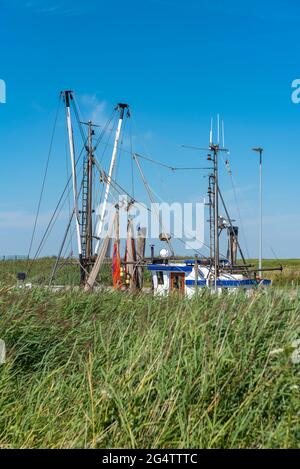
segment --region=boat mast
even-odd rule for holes
[[[213,160],[214,194],[213,212],[214,216],[213,219],[214,247],[214,264],[215,284],[215,288],[217,288],[217,279],[219,275],[219,231],[218,227],[219,213],[219,200],[218,177],[218,157],[219,145],[210,144],[210,148],[213,153]]]
[[[117,109],[120,113],[118,124],[116,132],[113,150],[109,172],[106,183],[106,187],[105,192],[100,219],[97,229],[96,236],[97,240],[95,248],[95,254],[98,254],[100,243],[100,237],[102,232],[107,204],[111,183],[112,176],[115,166],[120,136],[125,109],[127,109],[129,114],[129,108],[128,104],[120,103],[117,105]]]
[[[93,202],[92,198],[93,184],[93,170],[94,158],[93,154],[94,150],[93,145],[93,137],[94,133],[92,120],[85,123],[88,127],[88,139],[86,147],[87,155],[84,161],[83,175],[82,194],[81,228],[82,249],[82,253],[84,268],[82,275],[81,282],[85,281],[86,274],[90,269],[92,261],[92,249],[93,243],[92,228]]]
[[[93,242],[92,233],[92,216],[93,212],[92,201],[93,179],[93,144],[92,139],[94,132],[92,128],[92,121],[88,121],[88,161],[87,165],[88,183],[88,192],[87,215],[87,223],[86,246],[87,244],[86,251],[86,256],[89,260],[92,255],[92,246]]]
[[[72,91],[67,90],[62,92],[65,101],[66,107],[67,126],[68,132],[69,143],[71,163],[72,173],[73,192],[74,208],[75,221],[76,229],[77,243],[81,274],[81,276],[83,271],[82,264],[82,247],[81,238],[79,217],[78,202],[77,179],[76,172],[75,151],[74,142],[73,131],[71,117],[70,106],[70,102],[73,98]]]
[[[212,191],[213,183],[213,176],[211,173],[209,176],[208,196],[209,202],[208,201],[209,210],[209,225],[210,231],[209,229],[210,235],[210,241],[209,245],[210,251],[210,260],[212,260],[213,256],[213,206],[213,189]],[[211,159],[210,154],[208,157],[210,161]]]

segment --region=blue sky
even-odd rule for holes
[[[181,148],[181,144],[208,145],[210,116],[220,113],[225,121],[226,146],[230,148],[230,161],[237,189],[249,254],[257,255],[258,227],[258,161],[251,148],[258,145],[264,147],[264,257],[273,257],[272,248],[279,257],[300,257],[299,238],[300,222],[298,202],[300,193],[299,182],[300,106],[291,102],[291,81],[300,77],[299,40],[300,3],[295,0],[280,1],[192,0],[179,1],[161,0],[128,1],[74,0],[0,0],[1,16],[1,55],[0,78],[6,81],[8,103],[0,105],[1,195],[0,206],[0,254],[26,254],[41,184],[59,92],[63,89],[74,89],[84,117],[104,121],[117,101],[125,101],[131,104],[136,150],[173,165],[206,166],[204,155]],[[155,189],[170,200],[189,201],[205,197],[206,181],[201,172],[183,173],[175,176],[163,171],[144,166],[152,178]],[[65,148],[56,144],[41,212],[41,229],[52,209],[64,182]],[[221,184],[234,217],[238,217],[230,182],[223,167],[221,171]],[[54,238],[49,244],[47,253],[55,253],[58,239]]]

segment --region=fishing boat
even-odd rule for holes
[[[57,218],[57,210],[66,193],[72,192],[72,208],[60,248],[53,267],[49,284],[54,285],[56,274],[62,263],[77,262],[79,269],[79,284],[86,291],[90,291],[100,284],[99,273],[113,244],[111,263],[112,269],[112,285],[114,289],[133,292],[144,287],[144,272],[148,269],[152,278],[152,290],[155,295],[165,295],[176,291],[191,298],[195,293],[207,289],[219,293],[224,291],[233,292],[241,290],[248,291],[269,286],[271,281],[262,277],[265,271],[274,269],[259,269],[246,262],[238,237],[239,229],[231,218],[220,189],[219,180],[219,153],[228,154],[228,150],[218,141],[213,143],[213,133],[211,127],[209,147],[197,149],[206,152],[210,166],[206,168],[197,168],[208,171],[207,205],[209,213],[209,255],[205,256],[198,250],[194,250],[194,256],[188,259],[177,259],[172,244],[172,234],[165,233],[162,225],[158,242],[167,244],[160,250],[159,255],[155,255],[155,246],[151,243],[151,256],[145,257],[147,233],[145,226],[135,229],[131,215],[132,208],[141,204],[130,190],[121,186],[116,176],[116,167],[122,141],[121,137],[124,121],[131,118],[128,103],[118,103],[113,113],[116,119],[115,132],[109,166],[107,171],[96,156],[99,145],[112,122],[112,116],[102,129],[99,137],[95,142],[95,131],[98,126],[90,120],[82,122],[73,91],[66,90],[60,95],[65,108],[71,173],[34,258],[39,255],[44,241]],[[131,164],[135,164],[136,169],[150,202],[155,203],[155,195],[140,164],[142,159],[166,167],[173,171],[193,168],[176,168],[131,150],[130,154]],[[126,194],[127,229],[123,257],[120,236],[120,204],[112,194]],[[72,118],[72,114],[76,117],[83,141],[83,148],[81,152],[76,151]],[[67,239],[75,234],[78,255],[66,255]],[[114,209],[108,222],[109,227],[103,237],[107,208],[111,197],[114,201]],[[220,255],[220,238],[225,232],[228,238],[228,248],[226,257]],[[94,209],[100,202],[95,200],[95,189],[102,187],[100,211]],[[78,169],[81,165],[83,177],[79,180]],[[225,213],[225,217],[220,215],[220,205]],[[40,205],[40,201],[35,222],[35,231]]]
[[[254,289],[267,287],[271,285],[271,280],[262,277],[263,272],[277,269],[255,269],[253,265],[247,264],[238,239],[239,228],[233,224],[219,186],[218,161],[220,152],[228,153],[228,150],[218,144],[214,144],[212,140],[213,131],[211,127],[209,149],[198,149],[208,152],[207,160],[212,162],[211,172],[209,176],[208,196],[210,241],[210,257],[199,259],[197,254],[194,259],[189,259],[182,262],[174,262],[168,259],[170,251],[163,249],[159,258],[153,258],[151,263],[147,267],[152,274],[153,292],[158,295],[165,295],[173,291],[181,292],[190,298],[200,290],[207,289],[220,294],[225,291],[230,293],[242,290],[249,292]],[[228,242],[227,258],[220,258],[220,236],[225,231],[227,232]],[[221,217],[218,210],[221,202],[227,218]],[[241,262],[237,262],[237,253],[240,254]],[[227,159],[226,164],[230,166]],[[280,266],[278,270],[283,270]]]

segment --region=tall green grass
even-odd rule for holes
[[[164,299],[115,293],[85,294],[79,291],[53,293],[40,289],[25,291],[2,286],[0,297],[0,338],[5,340],[7,348],[7,363],[0,366],[0,447],[5,448],[110,448],[193,448],[243,448],[300,447],[300,366],[291,362],[292,341],[300,337],[300,308],[299,297],[271,289],[266,293],[257,293],[250,299],[242,295],[224,295],[220,297],[206,293],[190,301],[174,296]]]

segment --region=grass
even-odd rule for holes
[[[96,294],[85,294],[80,291],[52,293],[37,287],[28,291],[2,286],[0,290],[0,338],[5,340],[7,348],[7,363],[0,366],[0,448],[247,448],[300,447],[300,366],[291,362],[292,341],[300,337],[300,309],[299,296],[274,288],[264,293],[257,293],[250,299],[242,295],[224,295],[220,297],[204,293],[190,301],[174,296],[162,299],[144,295],[131,296],[127,294],[104,292]]]
[[[26,272],[26,282],[32,283],[36,285],[48,285],[56,258],[54,257],[48,257],[46,258],[41,258],[33,261],[29,260],[18,260],[0,261],[0,282],[1,282],[7,285],[12,285],[16,284],[16,276],[18,272]],[[76,286],[79,282],[79,266],[75,261],[71,264],[69,263],[61,264],[58,269],[53,283],[56,285],[67,285]],[[107,285],[111,284],[111,265],[105,264],[102,268],[99,274],[99,281],[103,284]]]
[[[283,268],[283,272],[277,271],[264,272],[264,276],[272,280],[274,285],[278,287],[287,287],[289,286],[293,288],[300,286],[300,259],[279,259],[277,260],[273,259],[268,260],[263,260],[263,268],[277,267],[281,265]],[[258,266],[257,259],[251,259],[247,262],[256,266]]]

